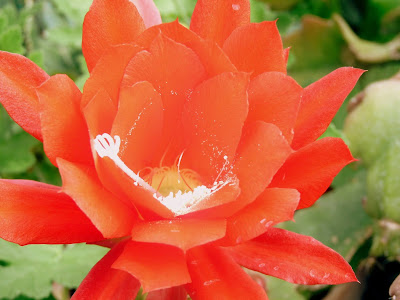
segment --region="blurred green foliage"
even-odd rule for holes
[[[374,63],[364,60],[359,52],[364,51],[363,44],[372,42],[381,47],[397,38],[400,32],[400,2],[396,0],[290,0],[286,1],[270,0],[250,0],[252,10],[251,18],[253,22],[278,19],[277,23],[283,37],[284,47],[291,47],[287,72],[305,87],[340,66],[348,65],[368,69],[348,99],[360,92],[372,82],[390,77],[400,70],[400,62],[396,56],[400,51],[396,52],[385,62]],[[82,88],[85,81],[89,76],[81,50],[82,23],[85,14],[89,8],[92,0],[0,0],[0,50],[22,54],[33,60],[49,74],[66,73]],[[378,194],[382,192],[376,184],[382,176],[380,171],[390,158],[399,161],[399,148],[394,148],[386,155],[381,155],[382,164],[366,171],[366,166],[359,162],[345,168],[333,182],[332,187],[314,207],[301,211],[295,216],[296,222],[283,225],[288,229],[313,236],[339,252],[350,260],[354,269],[370,255],[367,241],[373,233],[382,231],[362,209],[361,200],[369,189]],[[52,282],[56,282],[68,289],[76,288],[94,263],[102,257],[106,251],[102,248],[91,246],[51,246],[35,245],[22,247],[0,240],[0,299],[51,299]],[[25,178],[60,185],[61,181],[57,170],[46,158],[41,144],[26,133],[8,117],[5,110],[0,108],[0,178]],[[190,23],[190,18],[197,0],[155,0],[165,23],[178,19],[187,27]],[[312,296],[318,299],[316,290],[300,291],[293,285],[276,279],[267,278],[270,300],[308,299]],[[348,114],[345,103],[323,136],[340,137],[349,142],[342,129]],[[346,30],[334,17],[336,13],[350,26]],[[381,249],[380,239],[381,235],[377,234],[378,238],[374,239],[374,249]],[[398,200],[399,190],[391,188],[389,194]],[[397,172],[397,163],[388,168],[388,172]],[[365,136],[366,129],[361,128],[356,135]],[[377,56],[374,49],[368,55]],[[349,38],[353,33],[357,39]],[[364,117],[360,124],[367,122]],[[388,183],[392,178],[384,178]],[[399,182],[390,185],[397,187]]]

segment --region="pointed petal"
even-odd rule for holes
[[[275,176],[270,187],[293,188],[298,190],[301,194],[301,198],[298,209],[309,207],[326,191],[333,179],[345,165],[351,163],[354,159],[345,143],[340,138],[324,138],[313,143],[295,152],[290,156],[282,167]]]
[[[0,102],[5,108],[11,117],[26,131],[38,139],[42,140],[39,112],[39,105],[35,89],[50,77],[33,62],[21,55],[0,51]]]
[[[148,49],[152,42],[161,32],[162,34],[178,43],[182,44],[193,50],[197,55],[202,63],[208,76],[206,77],[211,77],[226,72],[233,72],[237,71],[235,67],[220,47],[213,42],[204,40],[197,35],[192,31],[182,25],[177,21],[169,23],[165,23],[147,30],[137,38],[137,44],[142,46],[146,49]]]
[[[208,80],[199,85],[194,91],[189,102],[186,104],[183,116],[183,122],[185,125],[184,134],[188,144],[182,160],[184,165],[186,165],[197,172],[212,183],[223,167],[226,161],[232,162],[241,136],[243,125],[248,111],[247,94],[248,76],[244,73],[224,73]]]
[[[121,87],[131,86],[140,81],[147,81],[151,83],[162,96],[164,112],[163,135],[154,164],[158,165],[166,149],[168,148],[167,154],[163,161],[167,165],[172,165],[183,149],[183,138],[181,133],[183,125],[179,117],[182,112],[184,104],[194,87],[204,80],[205,76],[205,71],[197,55],[190,49],[182,44],[177,43],[161,34],[151,44],[149,51],[143,51],[136,55],[130,62],[127,67]]]
[[[196,246],[220,239],[225,235],[226,227],[226,220],[189,220],[175,219],[173,220],[163,220],[136,224],[133,228],[132,233],[132,240],[140,242],[156,243],[165,244],[177,247],[185,251]]]
[[[91,73],[89,78],[84,85],[81,108],[85,108],[86,106],[101,89],[105,90],[115,105],[117,105],[118,101],[120,86],[125,69],[128,63],[132,58],[135,55],[142,50],[141,47],[129,44],[125,44],[112,47],[106,51],[104,55],[100,58]]]
[[[228,249],[236,261],[244,267],[294,283],[299,284],[338,284],[348,282],[357,281],[354,273],[351,267],[338,253],[311,237],[298,234],[278,228],[270,228],[265,234],[254,240]]]
[[[86,14],[83,25],[83,29],[82,50],[86,60],[90,73],[99,59],[109,48],[116,45],[132,43],[141,32],[145,31],[145,24],[134,4],[128,0],[115,0],[111,1],[105,0],[94,0],[88,13]]]
[[[104,236],[106,238],[114,238],[129,235],[134,221],[138,218],[137,213],[132,210],[104,188],[99,181],[95,172],[86,166],[72,163],[58,158],[57,161],[63,181],[63,191],[70,196],[85,213]]]
[[[135,298],[140,288],[140,282],[128,273],[120,270],[112,269],[111,266],[114,262],[122,253],[125,243],[123,242],[114,247],[94,266],[76,291],[70,300],[90,300],[94,299],[99,300],[107,300],[111,299],[126,300],[136,299]]]
[[[285,221],[292,220],[300,199],[300,195],[298,191],[293,189],[283,189],[273,188],[271,189],[267,189],[253,202],[227,220],[227,230],[225,238],[221,241],[217,241],[217,245],[232,245],[244,242],[252,239],[264,233],[272,226]]]
[[[360,76],[366,71],[349,67],[344,67],[336,70],[314,83],[305,88],[303,94],[299,112],[296,122],[295,133],[292,144],[293,149],[298,149],[316,140],[326,129],[347,96],[351,91],[357,82]]]
[[[160,12],[158,10],[153,0],[130,0],[136,7],[142,18],[147,29],[148,28],[162,23]]]
[[[111,132],[111,136],[118,135],[121,139],[121,147],[118,155],[125,164],[132,170],[136,172],[151,164],[154,154],[157,149],[158,143],[161,137],[163,121],[163,108],[161,98],[159,94],[149,82],[138,82],[134,86],[121,89],[118,112],[115,118]]]
[[[54,75],[37,89],[37,93],[40,104],[40,116],[41,120],[44,149],[51,162],[56,166],[56,158],[59,157],[74,162],[80,163],[93,164],[93,160],[90,145],[90,141],[87,126],[80,110],[81,93],[73,81],[67,75]]]
[[[166,289],[163,289],[155,291],[148,293],[146,300],[186,300],[187,298],[187,294],[185,288],[182,286],[179,286],[170,288]]]
[[[188,266],[192,282],[186,285],[186,289],[192,299],[207,299],[211,300],[228,299],[249,299],[256,300],[260,299],[267,300],[267,296],[263,288],[253,281],[249,275],[240,267],[234,261],[228,254],[220,248],[203,246],[188,250],[187,257]]]
[[[301,99],[302,88],[298,85],[294,79],[280,72],[267,72],[255,77],[251,82],[249,88],[249,114],[247,120],[252,121],[260,120],[265,122],[274,124],[279,127],[283,134],[290,143],[293,137],[295,123],[298,112]]]
[[[190,282],[190,276],[188,272],[183,251],[175,247],[167,245],[147,243],[128,242],[122,253],[112,266],[114,268],[126,271],[139,280],[143,288],[143,292],[147,292],[160,289],[181,285]]]
[[[190,29],[205,39],[211,40],[222,46],[224,42],[232,32],[235,29],[239,27],[250,23],[250,4],[248,0],[232,0],[224,1],[202,0],[198,0],[191,19]]]
[[[286,73],[286,62],[284,56],[281,38],[275,21],[267,21],[260,23],[253,23],[236,29],[228,38],[223,45],[223,49],[237,68],[240,71],[251,72],[253,77],[265,72],[277,71],[278,72]]]
[[[33,181],[19,180],[0,180],[0,192],[2,196],[0,203],[0,237],[4,239],[21,245],[32,244],[63,244],[98,241],[104,239],[100,233],[86,216],[77,206],[73,200],[65,194],[60,192],[60,188],[46,184]]]

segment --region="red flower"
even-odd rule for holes
[[[188,30],[177,22],[158,25],[160,17],[152,1],[95,0],[84,21],[83,50],[91,75],[82,94],[66,75],[49,76],[26,58],[5,52],[0,53],[0,100],[14,120],[43,143],[47,156],[60,170],[64,182],[61,188],[24,180],[0,180],[0,237],[22,245],[31,243],[95,243],[111,247],[110,252],[93,268],[74,295],[74,299],[133,299],[141,285],[149,295],[147,299],[186,299],[186,292],[194,299],[267,299],[265,291],[242,270],[242,266],[295,283],[308,284],[334,284],[357,280],[350,266],[335,252],[312,238],[275,228],[274,224],[293,219],[294,210],[311,206],[327,188],[339,170],[354,159],[342,140],[334,138],[317,139],[325,130],[335,113],[362,73],[359,69],[341,68],[304,89],[286,74],[287,50],[283,49],[275,22],[250,23],[250,6],[248,0],[198,1]]]

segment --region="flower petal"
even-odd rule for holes
[[[226,161],[232,162],[239,142],[248,108],[247,95],[248,75],[244,73],[223,73],[208,80],[199,85],[194,91],[186,105],[183,116],[183,123],[185,124],[184,133],[187,145],[182,161],[184,165],[194,170],[208,180],[207,184],[212,184],[214,180],[220,172]]]
[[[360,76],[366,71],[349,67],[344,67],[336,70],[314,83],[305,88],[303,94],[299,112],[296,122],[294,137],[292,143],[293,149],[298,149],[316,140],[326,129],[347,96],[352,90]]]
[[[118,135],[121,139],[121,148],[118,155],[125,164],[132,170],[136,172],[147,166],[150,166],[159,141],[161,137],[163,120],[163,108],[161,98],[159,94],[149,82],[140,82],[130,87],[126,87],[121,90],[119,104],[118,112],[115,118],[111,132],[111,136]]]
[[[84,85],[81,106],[82,110],[86,106],[100,90],[104,89],[108,94],[112,101],[117,105],[118,101],[120,86],[126,66],[133,56],[143,49],[142,48],[131,44],[126,44],[122,45],[114,46],[107,50],[103,56],[98,61],[91,73],[89,78]]]
[[[160,12],[158,10],[153,0],[130,0],[136,7],[142,18],[147,29],[148,28],[162,23]]]
[[[185,102],[195,86],[205,78],[205,73],[204,68],[196,54],[190,49],[182,44],[177,43],[161,34],[151,44],[149,51],[143,51],[136,55],[130,62],[127,67],[121,87],[131,86],[140,81],[147,81],[151,83],[162,96],[164,112],[163,135],[154,163],[158,165],[162,157],[165,153],[164,162],[165,165],[172,165],[177,157],[182,151],[182,129],[183,125],[179,117],[182,111]],[[164,152],[168,149],[167,153]]]
[[[253,77],[265,72],[277,71],[278,72],[286,73],[286,65],[281,38],[275,21],[266,21],[261,23],[252,23],[238,28],[232,32],[223,45],[223,49],[237,68],[239,71],[252,72]]]
[[[134,221],[138,218],[137,213],[132,210],[102,186],[93,170],[84,165],[75,164],[58,158],[57,161],[63,181],[63,191],[72,197],[77,204],[85,213],[104,236],[106,238],[114,238],[129,235]]]
[[[187,254],[187,259],[190,275],[192,282],[186,285],[186,289],[192,299],[207,299],[211,300],[228,299],[249,299],[256,300],[260,299],[267,300],[267,296],[263,288],[253,281],[249,275],[240,267],[234,261],[228,254],[220,248],[203,246],[189,250]]]
[[[161,32],[162,34],[178,43],[182,44],[193,50],[199,58],[203,65],[208,76],[206,77],[212,77],[221,73],[228,72],[233,72],[237,71],[234,65],[230,61],[229,59],[219,46],[213,42],[204,40],[197,35],[192,31],[180,24],[178,20],[170,23],[165,23],[147,30],[140,35],[137,40],[137,44],[147,49],[148,49],[152,42]]]
[[[37,93],[40,104],[40,116],[41,120],[44,149],[51,162],[56,166],[56,158],[60,157],[70,161],[80,163],[93,164],[93,160],[91,151],[87,126],[80,110],[81,93],[73,81],[67,75],[56,75],[51,77],[37,89]]]
[[[226,220],[189,220],[176,219],[172,220],[163,220],[136,224],[133,228],[132,233],[132,240],[140,242],[157,243],[171,245],[179,248],[185,251],[191,248],[217,240],[221,238],[225,235],[226,227]]]
[[[144,292],[146,292],[185,284],[191,281],[187,268],[183,251],[173,246],[161,244],[131,242],[127,244],[122,253],[111,267],[118,269],[123,270],[131,274],[140,281]]]
[[[94,266],[76,291],[73,295],[71,300],[111,299],[126,300],[135,298],[140,288],[140,282],[128,273],[120,270],[112,269],[111,266],[122,253],[125,243],[123,242],[114,247]]]
[[[0,182],[0,192],[2,196],[0,203],[0,237],[4,239],[21,245],[32,244],[63,244],[98,241],[103,239],[102,235],[94,226],[82,211],[78,208],[73,200],[61,191],[59,187],[33,181],[21,180],[2,180]]]
[[[128,0],[94,0],[89,11],[86,15],[84,20],[83,27],[82,50],[86,60],[90,73],[99,59],[109,48],[116,45],[132,43],[141,32],[145,31],[145,24],[134,4]]]
[[[348,148],[341,138],[324,138],[313,143],[295,152],[290,156],[282,167],[275,176],[269,187],[293,188],[298,190],[301,194],[301,198],[298,209],[309,207],[326,191],[333,179],[343,167],[354,160]]]
[[[293,137],[295,123],[298,112],[301,99],[302,89],[296,82],[294,79],[280,72],[266,72],[254,78],[251,82],[249,88],[249,114],[247,120],[250,121],[255,121],[260,120],[265,122],[274,124],[279,127],[283,134],[290,143]]]
[[[170,288],[166,289],[163,289],[155,291],[148,293],[146,300],[186,300],[187,298],[187,294],[185,288],[182,286],[179,286]]]
[[[244,267],[294,283],[299,284],[338,284],[348,282],[357,281],[354,273],[351,267],[338,253],[311,237],[276,228],[270,228],[265,234],[252,241],[229,248],[229,251],[237,262]]]
[[[205,39],[211,40],[222,46],[224,42],[234,29],[250,23],[250,4],[248,0],[230,0],[226,1],[198,0],[196,4],[191,20],[190,29]]]
[[[234,245],[254,238],[266,232],[268,228],[274,225],[285,221],[292,220],[300,199],[300,195],[298,191],[293,189],[284,189],[272,188],[266,190],[253,202],[227,220],[227,230],[225,238],[221,241],[217,241],[217,245]]]
[[[33,62],[21,55],[0,51],[0,102],[5,108],[12,118],[26,131],[38,139],[42,140],[41,127],[39,113],[39,105],[35,89],[50,77]]]

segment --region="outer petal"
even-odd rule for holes
[[[183,159],[184,165],[196,171],[211,183],[220,172],[224,165],[225,161],[232,162],[241,136],[243,125],[248,111],[247,94],[248,76],[244,73],[224,73],[200,84],[193,93],[190,100],[187,104],[183,116],[183,122],[185,125],[184,132],[188,145],[184,154]]]
[[[180,118],[184,104],[194,87],[205,78],[205,71],[197,55],[190,49],[182,44],[177,43],[161,34],[152,42],[149,52],[143,51],[138,54],[132,59],[127,67],[121,87],[131,86],[137,82],[142,81],[149,81],[162,96],[164,112],[163,135],[154,163],[158,165],[163,155],[166,154],[164,161],[165,165],[172,165],[183,149],[182,129],[183,125]],[[164,152],[168,149],[167,153]]]
[[[20,180],[0,180],[0,192],[2,196],[0,203],[0,237],[4,239],[21,245],[32,244],[61,244],[87,242],[102,241],[103,237],[86,216],[66,194],[60,192],[60,188],[42,183],[32,181]]]
[[[106,91],[113,102],[117,105],[118,101],[120,86],[125,69],[128,63],[142,48],[134,45],[126,44],[112,47],[99,59],[95,67],[92,71],[89,78],[84,85],[83,94],[81,105],[81,108],[85,108],[87,104],[91,101],[98,92],[102,89]]]
[[[333,179],[343,167],[354,160],[348,148],[342,140],[338,138],[324,138],[313,143],[299,150],[291,155],[276,175],[271,183],[270,187],[281,187],[297,189],[301,194],[301,198],[298,209],[309,207],[326,191]]]
[[[105,238],[114,238],[129,235],[134,221],[137,217],[137,213],[133,211],[112,194],[105,189],[98,180],[96,174],[85,166],[71,163],[61,159],[57,159],[60,171],[63,181],[63,191],[72,197],[78,205],[92,221],[99,230],[103,234]]]
[[[274,188],[270,189],[266,189],[256,200],[234,215],[228,218],[226,235],[224,239],[216,242],[220,245],[232,245],[252,239],[264,233],[272,226],[285,221],[292,220],[300,199],[300,195],[298,191],[293,189],[281,189]]]
[[[166,289],[163,289],[155,291],[148,293],[146,300],[186,300],[187,298],[187,294],[185,288],[182,286],[179,286],[170,288]]]
[[[146,292],[185,284],[191,281],[190,276],[187,269],[183,252],[179,249],[172,246],[160,244],[145,243],[129,242],[120,256],[114,263],[112,267],[118,269],[123,270],[130,273],[140,281],[144,292]]]
[[[225,235],[226,227],[226,220],[188,220],[177,219],[173,220],[163,220],[136,224],[132,231],[132,240],[140,242],[158,243],[170,245],[177,247],[185,251],[196,246],[220,239]]]
[[[247,120],[252,121],[260,120],[265,122],[274,124],[279,127],[283,134],[290,143],[293,137],[295,124],[301,99],[302,89],[296,82],[294,79],[279,72],[267,72],[255,77],[251,82],[249,88],[249,114]]]
[[[115,118],[111,132],[112,136],[118,135],[121,139],[121,147],[118,155],[125,164],[132,170],[136,172],[147,166],[151,165],[154,154],[157,150],[158,142],[161,138],[163,119],[163,108],[161,98],[159,94],[149,82],[140,82],[131,87],[127,87],[121,90],[118,112]]]
[[[160,13],[157,8],[153,1],[154,0],[129,0],[133,3],[134,3],[143,20],[146,27],[146,28],[157,25],[162,23],[161,17]]]
[[[239,71],[252,72],[252,76],[256,76],[262,73],[267,72],[276,71],[286,73],[286,65],[281,38],[275,22],[266,21],[261,23],[252,23],[248,25],[237,28],[224,43],[223,49],[237,68]]]
[[[114,262],[122,253],[125,243],[119,243],[106,254],[92,269],[81,284],[77,290],[73,295],[72,300],[90,300],[94,299],[99,300],[111,300],[109,299],[122,300],[135,299],[135,298],[140,288],[140,282],[128,273],[120,270],[111,269],[111,266]]]
[[[239,27],[250,23],[250,4],[248,0],[230,0],[226,1],[217,0],[219,1],[211,0],[198,0],[191,19],[190,29],[202,37],[214,41],[222,46],[223,43],[233,30]]]
[[[314,83],[305,88],[303,94],[299,112],[296,122],[295,133],[292,143],[293,149],[298,149],[316,140],[326,129],[347,96],[353,88],[359,78],[365,71],[349,67],[344,67],[336,70]]]
[[[212,247],[198,247],[188,251],[187,257],[188,267],[192,279],[192,283],[186,285],[186,289],[193,300],[202,299],[216,300],[225,299],[249,299],[256,300],[261,299],[265,300],[268,299],[266,294],[262,287],[252,280],[250,276],[236,264],[232,258],[220,248]]]
[[[26,131],[38,139],[42,140],[39,112],[39,105],[35,90],[38,86],[48,79],[49,77],[46,73],[30,60],[21,55],[0,51],[0,102],[6,109],[12,118]]]
[[[252,241],[229,248],[232,255],[237,262],[244,267],[294,283],[301,284],[338,284],[348,282],[357,281],[355,275],[350,266],[338,253],[309,236],[305,236],[277,228],[271,228],[262,236]]]
[[[133,3],[128,0],[94,0],[94,1],[85,17],[83,25],[83,33],[82,48],[87,64],[89,71],[93,69],[99,59],[109,48],[116,45],[132,43],[139,34],[144,31],[145,25],[138,11]]]
[[[40,103],[40,114],[44,146],[45,152],[53,164],[56,165],[56,158],[60,157],[73,162],[93,164],[93,160],[91,152],[89,136],[87,126],[80,110],[81,93],[73,81],[67,75],[54,75],[36,90]]]

